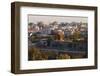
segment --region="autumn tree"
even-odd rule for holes
[[[67,54],[61,54],[57,56],[57,59],[70,59],[70,56]]]

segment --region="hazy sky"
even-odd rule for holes
[[[77,17],[69,16],[50,16],[46,15],[48,16],[42,15],[28,15],[28,22],[31,22],[36,23],[40,21],[44,22],[46,24],[56,21],[59,23],[62,22],[70,22],[68,23],[73,22],[82,22],[87,23],[88,22],[88,18],[86,17],[79,17],[75,16]]]

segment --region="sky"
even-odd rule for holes
[[[51,15],[53,16],[47,15],[37,15],[29,14],[28,17],[28,22],[31,23],[29,22],[36,23],[40,21],[44,22],[46,24],[53,23],[51,22],[57,21],[58,23],[63,22],[70,22],[68,23],[73,22],[80,22],[87,23],[88,22],[88,18],[86,17],[81,17],[75,16],[77,17],[73,16],[75,17],[71,16],[55,16]]]

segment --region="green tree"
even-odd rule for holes
[[[73,38],[73,40],[78,40],[81,36],[80,31],[75,31],[72,36]]]
[[[30,22],[30,23],[27,24],[30,26],[32,26],[34,24]]]

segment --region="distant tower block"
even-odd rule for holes
[[[58,30],[56,36],[56,40],[64,41],[64,32],[62,30]]]

